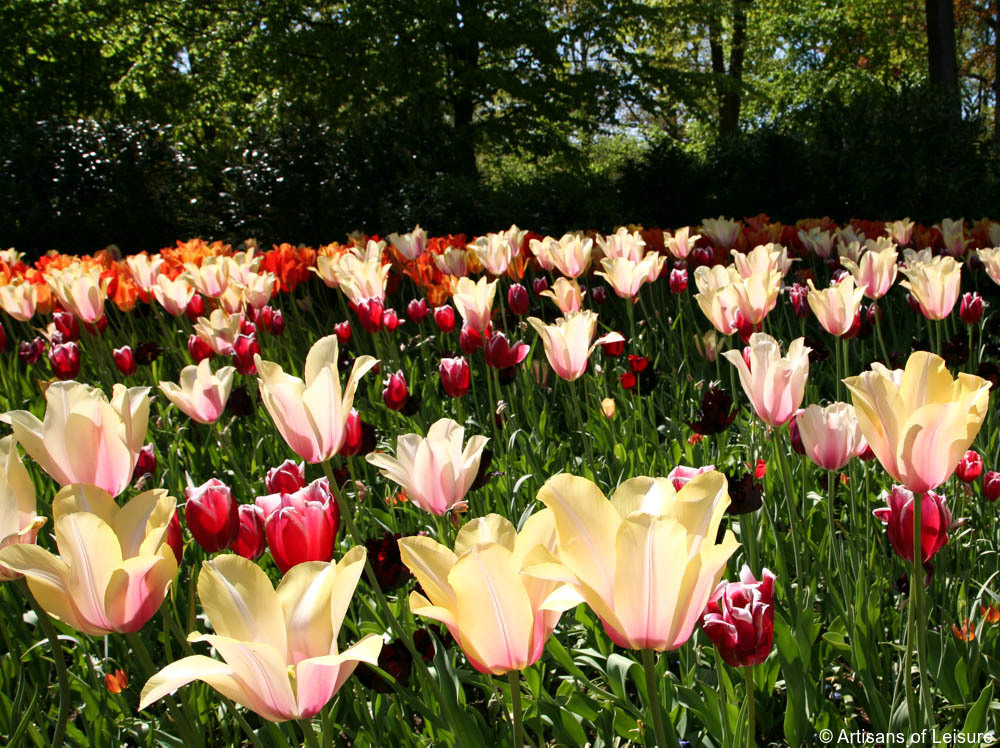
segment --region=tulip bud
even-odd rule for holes
[[[373,426],[362,421],[357,410],[352,408],[345,423],[345,438],[339,454],[343,456],[352,456],[365,455],[373,451],[376,445],[376,434]]]
[[[433,315],[435,323],[442,332],[448,333],[454,330],[456,322],[456,317],[454,309],[448,305],[434,308]]]
[[[140,449],[137,462],[133,472],[132,479],[133,483],[148,475],[152,475],[156,472],[157,462],[153,443],[149,443]]]
[[[800,414],[805,411],[800,407],[792,416],[788,423],[789,425],[789,433],[790,441],[793,451],[800,455],[805,455],[805,448],[803,444],[801,434],[798,427],[797,419]]]
[[[983,460],[980,454],[974,450],[967,450],[957,465],[955,472],[956,476],[965,483],[972,483],[979,477],[983,470]]]
[[[706,634],[716,647],[725,662],[732,667],[752,666],[765,661],[770,653],[773,645],[774,593],[775,575],[767,569],[763,570],[761,581],[757,581],[748,566],[744,565],[740,573],[740,581],[733,583],[721,582],[713,593],[701,622]]]
[[[76,317],[71,313],[56,309],[53,313],[53,321],[55,329],[59,332],[62,337],[62,342],[72,342],[79,339],[79,326]]]
[[[382,327],[391,332],[395,331],[401,323],[397,313],[394,309],[388,309],[383,312],[382,319]]]
[[[548,280],[544,277],[535,277],[532,283],[532,287],[533,293],[537,296],[549,288]]]
[[[384,310],[384,305],[382,300],[377,298],[369,298],[361,301],[353,305],[356,314],[363,329],[370,333],[375,333],[380,329]]]
[[[52,371],[55,376],[62,380],[74,379],[79,371],[81,362],[79,348],[76,342],[69,342],[53,346],[49,352],[49,360]]]
[[[463,324],[459,338],[461,350],[467,355],[471,355],[484,345],[483,337],[479,332],[467,324]]]
[[[383,536],[366,540],[367,557],[371,565],[381,589],[386,593],[399,587],[412,576],[410,571],[402,562],[397,540],[403,536],[386,532]]]
[[[798,317],[803,319],[808,317],[811,311],[807,300],[809,292],[809,287],[799,283],[794,283],[788,290],[789,296],[793,309],[794,314]]]
[[[897,484],[887,496],[888,506],[874,510],[873,515],[887,525],[890,544],[898,556],[909,563],[913,563],[914,551],[913,512],[914,494],[909,490]],[[932,491],[927,491],[922,496],[921,560],[924,564],[948,542],[948,530],[952,521],[952,516],[946,505],[944,497]]]
[[[605,303],[607,299],[607,288],[602,285],[593,287],[590,291],[593,302],[598,305],[601,305]]]
[[[462,397],[467,393],[470,385],[470,367],[465,357],[443,358],[439,365],[439,374],[444,392],[451,397]]]
[[[238,507],[238,514],[239,526],[237,536],[233,542],[231,548],[233,552],[252,561],[257,560],[266,551],[266,537],[264,523],[264,512],[260,507],[254,504],[245,504]]]
[[[962,297],[960,307],[960,316],[963,322],[969,325],[974,325],[978,324],[983,314],[984,305],[982,297],[978,293],[972,292],[967,292]]]
[[[208,343],[196,335],[192,334],[188,339],[187,345],[189,353],[195,363],[197,363],[206,358],[211,359],[214,355],[214,351]]]
[[[399,370],[395,373],[391,374],[386,378],[382,395],[386,406],[391,410],[398,411],[405,405],[408,395],[407,383],[402,371]]]
[[[260,348],[256,336],[241,334],[237,335],[233,343],[233,363],[238,372],[243,375],[255,375],[257,371],[254,359],[254,356],[260,354]]]
[[[227,549],[236,538],[239,528],[238,510],[230,488],[216,478],[212,478],[200,486],[190,486],[185,489],[185,519],[191,534],[206,552],[212,553]]]
[[[137,370],[138,365],[134,354],[130,346],[127,345],[113,350],[113,358],[116,368],[125,376],[132,376]]]
[[[277,566],[283,574],[297,564],[309,561],[329,561],[333,558],[336,544],[336,536],[339,525],[339,511],[335,502],[330,497],[322,501],[314,499],[317,493],[307,487],[293,495],[281,495],[282,505],[265,519],[265,531],[268,546]]]
[[[154,341],[147,341],[138,345],[135,351],[135,358],[138,365],[148,365],[160,357],[164,350],[160,344]]]
[[[36,363],[46,349],[46,342],[42,337],[37,337],[31,341],[21,341],[18,346],[18,355],[19,359],[23,364],[28,365]]]
[[[178,512],[175,510],[168,525],[166,540],[172,551],[178,564],[182,561],[184,543],[183,540],[183,535]]]
[[[522,362],[531,348],[523,342],[515,342],[512,346],[504,333],[496,333],[488,339],[485,348],[485,360],[488,365],[497,369],[507,369],[515,366]]]
[[[194,293],[187,305],[185,309],[185,314],[192,323],[196,323],[198,318],[205,315],[206,304],[204,298],[198,293]]]
[[[987,500],[993,502],[1000,498],[1000,472],[994,471],[989,471],[984,474],[983,487],[984,496]]]
[[[688,274],[686,268],[674,268],[670,271],[669,280],[669,286],[672,293],[676,294],[680,294],[686,291],[688,284]]]
[[[669,472],[666,479],[670,481],[675,491],[679,491],[691,480],[701,474],[715,470],[715,465],[708,465],[698,468],[691,467],[682,465],[678,465]]]
[[[620,377],[620,383],[623,389],[630,390],[636,386],[638,380],[636,376],[633,372],[629,371],[630,372],[624,372]]]
[[[643,372],[648,367],[649,363],[649,357],[632,354],[628,355],[628,363],[632,372],[639,373]]]
[[[334,325],[334,333],[337,335],[339,346],[346,346],[351,338],[351,326],[349,321],[343,321]]]
[[[430,312],[425,298],[411,300],[407,306],[407,316],[414,324],[418,324],[424,320]]]
[[[265,478],[265,488],[269,494],[293,493],[306,486],[305,473],[305,462],[296,464],[293,460],[287,459],[280,466],[269,468]]]
[[[530,298],[526,289],[521,283],[514,283],[509,287],[507,296],[508,306],[512,313],[518,316],[521,316],[528,312],[530,307]]]
[[[616,403],[614,399],[610,398],[604,398],[601,402],[601,409],[606,418],[610,419],[614,417],[616,413]]]
[[[618,357],[624,352],[625,344],[624,338],[621,340],[617,340],[601,344],[602,352],[609,357]]]

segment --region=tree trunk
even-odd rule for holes
[[[723,138],[738,134],[742,101],[743,68],[746,50],[747,16],[747,8],[753,0],[732,0],[731,15],[733,29],[727,70],[721,38],[721,31],[717,22],[711,22],[709,29],[709,39],[712,67],[716,80],[716,89],[719,100],[719,137]]]
[[[998,148],[1000,148],[1000,0],[994,0],[993,5],[993,14],[992,25],[994,36],[994,77],[992,86],[994,94],[994,141]]]
[[[938,87],[946,98],[948,106],[956,117],[960,116],[960,105],[958,93],[958,75],[956,55],[954,8],[952,0],[925,0],[925,8],[927,27],[929,78],[932,87]]]

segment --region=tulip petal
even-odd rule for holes
[[[55,521],[65,515],[75,512],[87,512],[96,515],[113,527],[114,520],[120,510],[115,501],[113,496],[104,489],[97,486],[85,484],[70,484],[59,490],[53,499],[52,506],[53,517]]]
[[[398,540],[402,562],[409,568],[432,603],[453,611],[456,601],[455,593],[448,580],[449,573],[457,561],[457,557],[451,550],[428,537],[420,536],[409,536]]]
[[[113,572],[105,593],[105,608],[116,632],[131,632],[139,630],[159,609],[178,570],[176,559],[169,545],[164,542],[159,555],[145,555],[127,559]]]
[[[370,634],[340,654],[334,654],[302,660],[296,667],[296,678],[299,718],[308,718],[319,712],[339,690],[354,671],[360,661],[376,666],[384,642],[378,634]]]
[[[293,664],[307,658],[329,654],[331,643],[335,638],[330,618],[330,595],[336,573],[334,566],[327,562],[313,561],[294,565],[282,579],[276,590],[284,614],[288,643],[288,658]]]
[[[116,535],[111,527],[98,516],[83,511],[61,516],[55,523],[56,542],[61,556],[69,566],[68,585],[72,595],[74,605],[81,615],[91,626],[109,631],[113,629],[105,607],[105,593],[115,570],[122,565],[121,549]]]
[[[123,557],[128,558],[140,555],[152,555],[156,553],[163,541],[170,521],[175,511],[176,500],[163,489],[152,489],[132,498],[117,514],[112,522],[112,526],[122,546]]]
[[[65,561],[47,550],[32,544],[19,544],[0,548],[0,565],[14,571],[25,575],[30,589],[38,602],[49,615],[72,627],[89,634],[102,634],[107,632],[90,625],[81,619],[73,604],[73,599],[69,585],[69,568]]]
[[[355,546],[342,557],[335,567],[336,575],[331,591],[329,612],[332,628],[332,643],[327,653],[332,654],[336,653],[336,640],[345,615],[352,599],[367,559],[367,549],[363,546]]]
[[[509,551],[513,551],[517,534],[516,530],[509,520],[494,512],[483,517],[474,519],[464,524],[457,534],[454,547],[456,555],[460,556],[475,545],[482,543],[497,543]]]

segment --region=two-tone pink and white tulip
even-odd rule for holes
[[[866,290],[856,286],[853,275],[847,277],[825,289],[817,290],[811,279],[808,280],[809,292],[807,296],[807,302],[823,328],[832,335],[839,337],[849,332],[854,323]]]
[[[0,549],[14,545],[35,543],[38,532],[47,519],[36,514],[36,495],[34,485],[18,453],[16,442],[11,435],[0,439]],[[0,582],[15,579],[21,575],[0,565]]]
[[[496,280],[490,281],[484,276],[475,281],[467,277],[459,278],[455,286],[453,297],[454,305],[466,324],[478,333],[482,334],[490,323],[497,284]]]
[[[159,387],[168,400],[193,420],[203,424],[214,423],[224,411],[232,387],[235,368],[230,366],[223,367],[213,374],[209,359],[203,359],[196,365],[190,365],[181,370],[179,383],[160,381]]]
[[[748,364],[743,352],[738,350],[727,351],[722,355],[736,367],[742,387],[758,417],[773,428],[785,424],[800,406],[804,396],[809,369],[809,349],[804,343],[804,338],[796,338],[790,345],[787,353],[783,358],[779,341],[764,333],[755,333],[751,336],[747,352]]]
[[[926,318],[934,320],[943,320],[951,313],[960,295],[962,263],[957,261],[951,256],[940,256],[932,258],[929,262],[908,262],[906,267],[900,270],[908,279],[899,284],[909,290],[919,306],[921,312]]]
[[[813,404],[798,413],[795,420],[806,456],[819,467],[829,471],[839,471],[867,447],[853,406],[846,403],[839,402],[823,407]]]
[[[850,271],[858,287],[862,289],[865,297],[876,300],[885,295],[891,288],[897,278],[898,268],[898,252],[895,247],[890,246],[876,251],[870,250],[862,254],[858,262],[848,258],[841,258],[841,264]]]
[[[612,332],[593,340],[597,327],[598,315],[592,311],[584,310],[560,318],[553,324],[547,325],[540,319],[533,317],[528,319],[529,323],[541,337],[549,364],[558,376],[568,381],[574,381],[584,374],[587,368],[589,357],[598,345],[625,340],[620,333]]]

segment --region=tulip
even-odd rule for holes
[[[587,310],[574,313],[560,318],[553,325],[546,325],[539,318],[532,317],[527,320],[542,339],[547,359],[554,371],[562,378],[572,382],[582,376],[587,367],[589,356],[598,345],[624,339],[618,332],[612,332],[593,340],[596,331],[598,318],[596,313]]]
[[[214,309],[208,318],[200,317],[194,327],[196,334],[218,354],[227,356],[233,354],[233,345],[236,338],[240,334],[243,321],[243,314],[237,314],[229,315],[221,309]]]
[[[235,555],[226,555],[204,562],[198,581],[198,597],[216,635],[190,635],[191,642],[208,642],[224,661],[196,654],[170,664],[148,680],[141,693],[140,710],[187,684],[198,679],[265,719],[276,722],[313,717],[331,700],[360,662],[376,664],[382,645],[381,634],[369,634],[341,653],[337,643],[344,614],[348,608],[365,563],[365,548],[355,547],[336,564],[315,562],[301,565],[284,577],[275,590],[264,571],[253,562]]]
[[[395,373],[387,376],[382,394],[386,406],[391,410],[397,411],[402,409],[406,402],[409,396],[406,379],[401,370],[399,370]]]
[[[138,366],[132,349],[127,345],[113,350],[113,358],[116,368],[125,376],[130,376],[136,372]]]
[[[886,495],[888,506],[873,511],[874,516],[887,525],[890,544],[898,556],[911,564],[914,558],[914,493],[902,486],[897,485]],[[952,521],[952,516],[946,505],[944,497],[932,491],[926,491],[922,494],[921,517],[921,562],[926,564],[948,541],[948,530]]]
[[[165,275],[159,275],[156,280],[156,284],[152,289],[152,295],[161,306],[171,315],[176,317],[184,313],[192,300],[195,292],[183,275],[171,280]]]
[[[983,248],[978,250],[976,254],[978,258],[983,264],[989,276],[995,284],[1000,284],[1000,246],[990,248]]]
[[[688,284],[688,274],[686,268],[673,268],[669,275],[669,286],[672,293],[680,295],[686,291]]]
[[[269,494],[293,493],[306,486],[305,475],[305,463],[296,463],[292,460],[286,460],[280,465],[269,469],[265,478],[265,486]]]
[[[977,325],[983,316],[984,304],[982,297],[978,293],[970,292],[962,296],[960,308],[960,317],[965,324],[972,325]]]
[[[674,232],[673,236],[666,239],[666,247],[671,254],[678,260],[684,260],[692,251],[696,243],[702,237],[699,235],[690,236],[691,227],[683,227]]]
[[[713,243],[714,245],[728,250],[734,248],[741,231],[741,226],[739,222],[724,217],[720,215],[717,219],[702,219],[702,230]]]
[[[197,321],[199,317],[204,316],[206,307],[204,297],[194,292],[184,309],[184,313],[193,325]]]
[[[930,262],[916,262],[901,270],[908,279],[899,284],[908,289],[919,306],[921,313],[929,319],[938,320],[946,318],[954,307],[960,292],[962,264],[950,256],[934,257]]]
[[[402,323],[396,311],[390,308],[383,312],[381,324],[382,328],[390,332],[395,331]]]
[[[205,424],[214,423],[220,417],[224,410],[231,391],[235,369],[231,366],[223,367],[213,375],[209,359],[204,358],[198,364],[184,367],[180,374],[179,384],[163,381],[159,382],[159,387],[168,400],[194,421]]]
[[[463,324],[459,338],[459,344],[463,353],[470,356],[478,350],[483,347],[484,343],[483,335],[478,332],[468,324]]]
[[[399,253],[408,260],[413,261],[422,255],[426,247],[426,233],[418,224],[411,232],[401,235],[397,233],[392,233],[387,236],[388,240]]]
[[[575,279],[583,275],[589,267],[591,262],[593,249],[593,239],[575,233],[567,233],[558,240],[548,239],[545,243],[545,252],[551,265],[557,269],[566,277]]]
[[[13,318],[22,322],[28,321],[33,317],[37,304],[37,290],[35,284],[25,281],[0,286],[0,306]]]
[[[610,419],[614,417],[616,413],[616,402],[611,398],[604,398],[601,402],[601,409],[606,418]]]
[[[228,548],[236,538],[240,524],[236,505],[230,488],[217,479],[212,478],[200,486],[190,486],[185,489],[185,519],[193,537],[207,553],[214,553]]]
[[[365,460],[380,469],[381,474],[403,487],[411,502],[419,508],[439,516],[444,515],[456,504],[464,499],[471,487],[479,469],[483,449],[489,440],[481,435],[473,436],[463,450],[464,428],[451,419],[443,418],[432,424],[425,437],[415,434],[405,434],[397,438],[395,459],[383,453],[370,453]]]
[[[150,294],[155,286],[161,271],[160,269],[164,260],[158,255],[150,256],[145,252],[127,257],[125,261],[131,277],[139,289],[146,294]]]
[[[346,420],[352,406],[359,379],[377,364],[377,360],[367,355],[356,359],[346,384],[342,391],[338,367],[338,347],[336,334],[319,339],[311,348],[305,361],[305,380],[286,374],[278,364],[262,360],[258,354],[253,359],[258,370],[261,399],[286,443],[303,459],[311,463],[324,462],[337,453],[344,441]]]
[[[985,498],[989,501],[994,502],[1000,499],[1000,472],[994,471],[987,471],[983,480],[983,490]]]
[[[549,287],[548,280],[544,277],[536,277],[532,282],[532,290],[535,295],[542,295]]]
[[[961,373],[955,381],[939,356],[918,350],[910,356],[903,371],[892,371],[878,363],[873,364],[871,370],[843,380],[850,391],[863,435],[885,469],[892,477],[912,491],[920,493],[936,488],[949,478],[981,427],[989,402],[989,382],[977,376]]]
[[[400,534],[385,533],[380,537],[366,540],[365,545],[371,565],[380,588],[386,592],[391,591],[399,587],[413,576],[401,559],[400,547],[397,541],[401,538]]]
[[[625,257],[603,258],[600,263],[604,271],[599,271],[594,274],[605,279],[620,298],[631,299],[638,293],[642,285],[648,281],[651,275],[658,275],[662,268],[666,258],[660,256],[655,252],[650,252],[642,260],[635,262]]]
[[[413,323],[418,324],[424,320],[429,313],[429,309],[425,298],[411,300],[407,307],[407,316]]]
[[[748,566],[744,565],[740,571],[740,582],[721,582],[712,595],[701,621],[703,629],[728,665],[735,667],[749,667],[764,662],[770,653],[773,644],[774,594],[775,575],[767,569],[763,570],[761,582],[757,580]]]
[[[509,287],[507,296],[508,306],[512,313],[518,316],[522,316],[528,312],[530,307],[530,299],[527,291],[524,286],[519,283],[514,283]]]
[[[351,338],[351,327],[349,321],[343,321],[334,325],[334,333],[336,334],[338,341],[341,346],[346,346]]]
[[[738,413],[738,409],[733,407],[732,397],[724,390],[710,385],[705,391],[701,399],[698,419],[688,424],[698,435],[711,435],[720,433],[727,428],[735,419]]]
[[[0,440],[0,549],[19,544],[35,544],[38,530],[45,524],[46,518],[36,515],[36,495],[34,485],[19,455],[14,437],[8,436]],[[0,581],[9,581],[17,578],[21,575],[0,564]]]
[[[809,288],[800,284],[795,282],[788,290],[790,300],[792,304],[794,314],[799,318],[804,319],[809,315],[809,307],[808,300]]]
[[[384,303],[381,299],[375,298],[366,298],[353,303],[353,308],[357,315],[362,328],[367,332],[371,334],[376,333],[381,327],[382,318],[384,311]]]
[[[71,381],[51,383],[45,393],[47,407],[43,422],[27,411],[12,411],[7,413],[17,440],[40,467],[62,486],[77,483],[96,485],[117,496],[129,485],[140,451],[144,445],[149,412],[149,387],[128,388],[115,383],[111,400],[99,389]]]
[[[47,276],[50,287],[62,306],[72,312],[81,322],[94,324],[104,316],[107,281],[101,279],[101,269],[97,267],[86,270],[69,268]]]
[[[451,248],[439,254],[432,254],[434,263],[438,270],[445,275],[449,275],[457,277],[463,277],[468,274],[467,253],[465,249]]]
[[[967,246],[971,240],[965,238],[965,226],[964,219],[953,220],[949,218],[945,218],[939,224],[935,224],[933,228],[938,229],[942,236],[945,249],[948,254],[954,257],[959,257],[963,255]]]
[[[853,406],[845,403],[835,403],[824,408],[817,405],[811,405],[797,415],[795,420],[805,454],[818,466],[829,471],[836,471],[841,469],[854,457],[865,448],[866,444]]]
[[[517,365],[523,361],[530,350],[530,346],[521,342],[515,342],[511,344],[503,333],[494,333],[485,344],[485,360],[488,365],[497,369],[506,369]]]
[[[375,449],[376,443],[375,429],[369,424],[361,421],[359,413],[356,409],[352,409],[349,413],[345,429],[345,440],[338,454],[344,456],[356,456],[369,453]]]
[[[229,286],[231,265],[226,258],[212,256],[203,258],[200,266],[190,262],[186,263],[184,276],[199,293],[209,298],[216,299],[222,296]]]
[[[897,244],[901,246],[905,246],[909,244],[911,239],[914,227],[914,223],[908,217],[901,220],[892,221],[887,223],[885,227],[886,232],[889,238]]]
[[[154,341],[147,341],[138,345],[135,351],[135,358],[138,365],[148,365],[159,358],[162,355],[164,348]]]
[[[808,283],[810,290],[807,299],[810,307],[825,330],[832,335],[839,337],[849,332],[854,322],[865,294],[865,289],[855,287],[854,277],[849,276],[838,283],[821,291],[817,290],[810,279]]]
[[[238,555],[251,561],[255,561],[262,556],[266,549],[266,539],[263,510],[255,504],[243,504],[238,507],[238,516],[239,526],[236,538],[230,546],[232,551]]]
[[[332,560],[336,547],[336,537],[340,522],[339,508],[328,489],[310,485],[293,494],[281,494],[279,507],[270,512],[264,506],[266,538],[273,558],[280,571],[285,574],[293,567],[305,562]],[[261,506],[263,502],[259,498],[256,505]]]
[[[694,298],[705,315],[722,335],[730,335],[736,331],[736,314],[739,310],[739,297],[734,285],[738,275],[734,269],[721,266],[708,267],[703,266],[696,268],[694,274],[695,282],[699,292]]]
[[[243,299],[251,308],[260,309],[268,304],[275,290],[277,279],[273,273],[262,273],[250,272],[242,283],[243,287],[242,294]]]
[[[960,460],[955,472],[957,477],[962,481],[966,483],[972,483],[980,476],[983,470],[983,460],[981,455],[974,450],[968,450]]]
[[[699,475],[715,470],[715,465],[709,465],[697,468],[680,465],[674,468],[668,473],[667,478],[671,483],[675,491],[679,491],[691,480]]]
[[[442,386],[446,394],[450,397],[462,397],[468,392],[470,385],[470,368],[467,360],[463,357],[443,358],[439,365],[439,374]]]
[[[132,483],[135,483],[147,475],[154,475],[157,467],[157,462],[153,443],[148,443],[139,452],[138,458],[132,476]]]
[[[246,335],[241,334],[236,336],[233,342],[232,355],[234,364],[236,371],[245,376],[251,376],[257,373],[255,362],[255,357],[259,356],[260,352],[260,348],[255,334]]]
[[[787,422],[802,402],[809,368],[808,354],[811,349],[805,346],[803,337],[791,342],[786,356],[782,358],[779,342],[767,334],[757,333],[751,335],[748,356],[750,361],[749,367],[740,351],[729,350],[722,355],[737,368],[741,384],[758,417],[772,427],[778,427]]]
[[[203,360],[210,359],[216,354],[210,345],[196,335],[193,334],[189,336],[187,346],[190,354],[195,363],[199,363]]]
[[[798,233],[798,237],[804,246],[810,251],[822,258],[827,258],[831,255],[833,247],[833,235],[828,231],[821,230],[818,226],[814,226],[807,232],[800,230]]]
[[[52,504],[53,519],[58,556],[36,545],[13,545],[0,549],[0,565],[25,576],[33,595],[47,614],[90,636],[138,631],[158,610],[177,571],[176,559],[166,539],[168,525],[174,512],[175,499],[161,489],[150,490],[136,496],[120,509],[109,492],[95,486],[75,484],[65,487],[56,494]]]
[[[641,260],[645,252],[646,244],[638,231],[629,232],[627,228],[621,226],[614,235],[596,237],[596,242],[606,258],[624,258],[634,262]]]
[[[712,329],[700,336],[696,335],[694,337],[695,346],[699,354],[710,363],[714,363],[717,358],[722,342],[716,330]]]
[[[50,364],[53,374],[61,380],[73,380],[79,372],[81,363],[79,345],[75,342],[68,342],[54,345],[50,347],[48,355]]]
[[[627,480],[618,487],[609,503],[592,481],[563,473],[552,478],[541,489],[537,498],[553,512],[558,538],[557,554],[535,551],[528,573],[570,583],[600,618],[613,643],[624,648],[662,651],[680,647],[690,636],[729,558],[738,546],[733,533],[727,530],[721,544],[715,542],[725,509],[729,504],[726,477],[714,470],[694,477],[678,492],[667,478],[641,477]]]
[[[581,288],[578,281],[574,279],[558,278],[551,289],[542,290],[537,294],[550,298],[565,315],[581,309],[584,292]]]
[[[625,344],[624,336],[621,339],[615,340],[601,344],[602,351],[606,356],[613,357],[617,357],[623,355]]]
[[[894,247],[888,247],[878,251],[868,251],[863,254],[858,263],[846,257],[841,260],[842,265],[850,271],[859,288],[863,289],[863,295],[875,301],[885,295],[891,288],[897,277],[897,267],[898,253]]]
[[[442,332],[448,333],[454,330],[456,323],[456,318],[454,309],[447,305],[435,307],[433,313],[435,323]]]
[[[473,520],[463,526],[456,537],[454,551],[424,536],[402,537],[398,542],[403,563],[413,572],[422,591],[412,591],[408,601],[414,614],[442,622],[462,649],[472,666],[480,672],[498,675],[528,667],[540,658],[547,640],[563,612],[579,604],[581,598],[563,583],[534,577],[528,568],[533,555],[540,552],[554,553],[556,546],[555,522],[551,511],[541,511],[530,516],[519,533],[507,519],[495,513]]]
[[[19,342],[17,354],[20,361],[26,366],[36,363],[46,348],[46,342],[42,337],[37,337],[31,341],[24,340]]]
[[[496,278],[504,274],[514,256],[513,248],[511,242],[505,234],[490,233],[479,237],[467,247],[474,253],[485,270],[492,276]]]
[[[179,515],[175,510],[172,515],[168,527],[165,542],[168,544],[173,554],[178,565],[181,563],[182,559],[184,546],[183,533],[180,522]]]
[[[755,272],[748,276],[735,278],[731,284],[739,311],[749,325],[758,326],[776,305],[782,278],[780,271],[765,270],[759,272]]]
[[[285,327],[285,320],[282,311],[279,309],[274,311],[270,318],[266,316],[263,317],[265,329],[272,335],[279,337],[283,334]],[[271,308],[265,306],[265,310]]]

